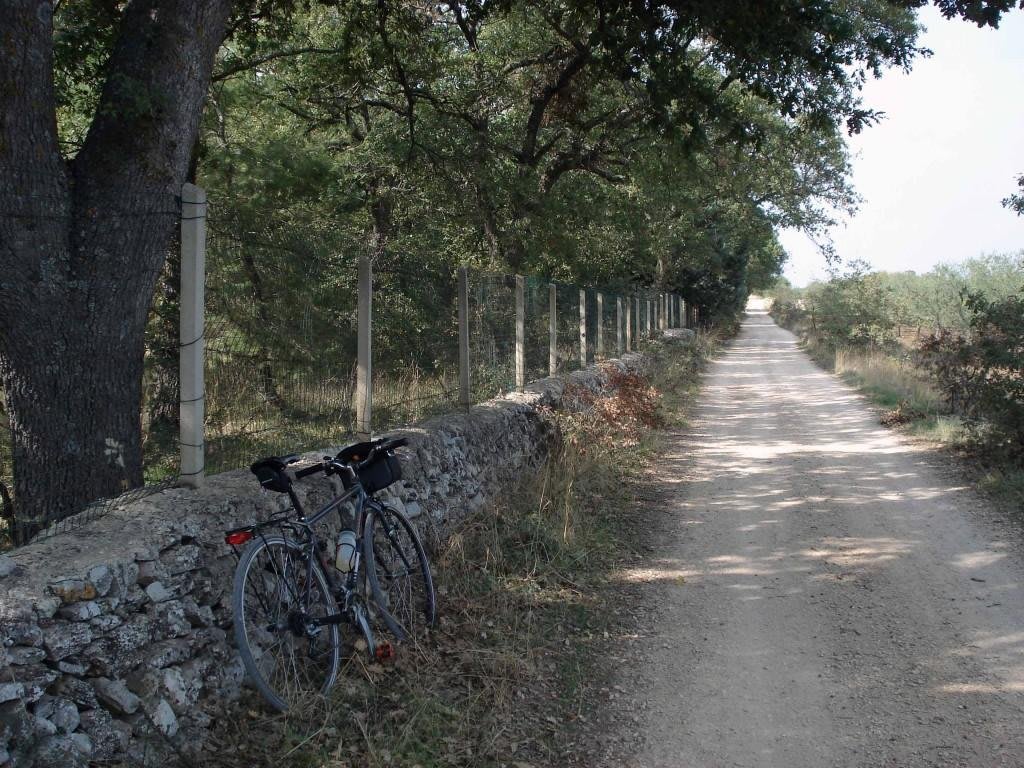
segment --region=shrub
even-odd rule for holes
[[[637,445],[646,433],[662,425],[662,418],[658,408],[660,395],[647,378],[631,371],[624,371],[613,365],[607,365],[602,368],[607,380],[607,391],[596,392],[571,382],[567,384],[565,396],[571,405],[562,422],[566,439],[571,443],[579,441],[578,449],[585,455],[588,445],[608,448]]]
[[[943,330],[928,336],[921,345],[921,362],[933,375],[953,410],[963,416],[965,423],[976,437],[992,447],[1008,451],[1019,461],[1024,455],[1024,296],[1020,294],[997,300],[990,300],[979,294],[969,294],[965,303],[971,314],[968,333],[963,335]]]
[[[783,327],[792,329],[802,323],[808,316],[808,312],[796,301],[791,301],[775,300],[772,304],[770,313],[775,320]]]
[[[830,281],[813,285],[807,289],[806,300],[813,332],[823,337],[823,341],[834,349],[841,347],[866,347],[885,346],[893,342],[895,327],[892,292],[877,273],[872,273],[865,262],[853,261],[844,274],[834,273]]]

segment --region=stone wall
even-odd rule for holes
[[[245,671],[232,645],[230,599],[235,557],[223,540],[223,530],[258,520],[286,507],[286,496],[262,492],[247,469],[210,477],[200,492],[177,487],[123,506],[70,532],[45,538],[0,558],[0,766],[85,766],[91,761],[124,761],[132,765],[157,764],[171,751],[199,760],[206,730],[240,693]],[[411,437],[411,447],[402,450],[404,482],[384,492],[423,528],[441,533],[467,511],[478,509],[541,464],[558,438],[542,407],[561,407],[565,381],[547,378],[515,394],[396,433]],[[331,481],[321,477],[297,484],[310,509],[331,497]],[[570,375],[575,383],[596,390],[604,385],[604,376],[593,368]],[[613,364],[638,370],[650,364],[650,359],[634,353]],[[309,454],[313,460],[337,448]]]

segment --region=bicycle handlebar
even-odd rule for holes
[[[366,458],[360,461],[350,463],[342,462],[336,457],[325,457],[323,461],[302,469],[294,470],[295,479],[298,480],[318,473],[325,472],[329,475],[338,472],[340,467],[344,467],[357,471],[367,466],[374,461],[379,452],[387,452],[401,447],[408,446],[408,438],[396,438],[392,439],[382,438],[374,443]]]
[[[298,470],[295,470],[295,476],[297,480],[326,470],[328,466],[323,462],[318,462],[318,463],[306,468]]]

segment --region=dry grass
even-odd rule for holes
[[[905,404],[923,416],[932,416],[943,413],[947,410],[940,394],[924,375],[907,359],[878,350],[839,349],[835,352],[833,368],[835,372],[870,396],[879,404],[893,408]]]

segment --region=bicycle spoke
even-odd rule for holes
[[[312,570],[297,545],[277,539],[256,551],[247,565],[243,580],[236,584],[236,590],[240,588],[240,610],[236,606],[236,636],[248,652],[249,660],[244,653],[242,660],[253,665],[250,674],[258,678],[257,685],[278,709],[290,708],[307,697],[321,692],[333,681],[338,665],[338,632],[334,626],[311,628],[312,620],[326,616],[336,611],[334,601],[318,567]]]
[[[401,639],[414,636],[418,630],[433,620],[433,594],[425,560],[410,528],[406,528],[406,522],[387,509],[375,513],[371,545],[373,566],[374,598],[390,627]]]

